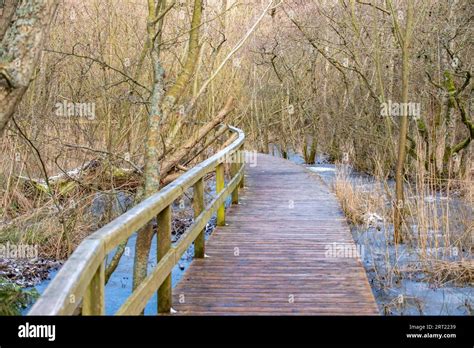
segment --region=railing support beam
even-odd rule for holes
[[[171,248],[171,206],[167,206],[158,214],[157,221],[157,226],[158,230],[157,235],[157,258],[159,262]],[[172,305],[172,283],[171,274],[169,274],[158,290],[158,313],[169,313]]]
[[[224,163],[221,163],[217,165],[216,170],[216,194],[217,194],[223,190],[225,185],[224,170]],[[217,213],[217,226],[224,226],[225,224],[225,202],[218,208]]]
[[[232,193],[232,203],[234,204],[238,204],[239,200],[239,185],[237,185],[237,186]],[[233,162],[231,165],[231,176],[232,178],[238,173],[239,169],[239,163],[237,162]]]
[[[242,145],[238,151],[241,155],[239,156],[243,159],[242,160],[241,166],[244,167],[245,165],[245,159],[244,146],[242,143]],[[240,183],[240,188],[244,188],[245,182],[245,173],[243,173],[241,182]]]
[[[198,217],[204,209],[204,182],[203,177],[196,182],[194,186],[193,204],[194,212],[194,218]],[[197,258],[204,258],[205,252],[205,229],[203,229],[196,238],[194,242],[194,256]]]
[[[105,264],[103,261],[95,273],[91,281],[84,294],[83,299],[82,315],[86,316],[89,315],[105,315],[105,300],[104,296],[105,290],[104,291],[105,283]]]

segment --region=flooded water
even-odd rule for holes
[[[352,226],[351,230],[354,240],[362,252],[361,258],[366,271],[375,298],[381,314],[392,315],[474,315],[474,284],[464,284],[459,286],[449,282],[439,285],[426,280],[426,275],[419,271],[405,272],[405,270],[416,269],[420,267],[422,259],[420,252],[416,247],[403,244],[397,247],[393,243],[393,226],[378,215],[369,212],[368,217],[371,221],[367,226]],[[439,248],[431,252],[433,257],[450,261],[462,259],[472,260],[472,253],[454,248],[444,248],[441,239],[437,241]],[[326,163],[319,163],[307,168],[319,175],[330,188],[336,179],[337,168],[334,164]],[[349,170],[348,181],[360,189],[367,191],[374,190],[379,183],[372,177]],[[434,202],[444,201],[442,193],[425,197],[425,201]],[[451,199],[450,205],[452,209],[456,209],[465,204],[457,199]],[[412,226],[412,230],[416,231],[417,226]],[[388,186],[393,186],[393,180]],[[446,249],[452,252],[446,253]],[[400,272],[400,276],[394,275]],[[431,238],[435,238],[432,233]]]
[[[132,293],[133,267],[135,249],[136,233],[130,237],[126,247],[126,250],[117,267],[105,287],[105,306],[106,314],[113,315]],[[192,244],[181,258],[179,263],[172,269],[172,285],[175,286],[181,279],[192,261],[194,253],[194,247]],[[59,270],[50,271],[49,278],[43,281],[34,287],[41,295],[55,276]],[[153,269],[156,264],[156,235],[153,239],[148,264],[149,272]],[[157,310],[157,295],[154,295],[150,300],[145,309],[145,315],[156,314]],[[27,314],[32,305],[23,310],[23,314]],[[108,256],[108,262],[113,257],[113,252]]]

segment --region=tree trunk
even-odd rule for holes
[[[148,45],[151,49],[150,56],[153,67],[153,85],[150,100],[151,107],[148,122],[148,130],[146,139],[145,162],[145,197],[152,195],[160,189],[161,170],[159,161],[160,153],[164,153],[167,149],[162,149],[162,127],[167,127],[168,117],[172,108],[183,92],[193,73],[199,54],[199,35],[202,13],[202,0],[195,0],[189,40],[187,58],[183,69],[174,84],[165,95],[164,88],[164,70],[160,61],[160,46],[163,20],[163,16],[166,12],[166,0],[161,0],[155,5],[154,0],[148,0],[148,17],[147,21],[148,39]],[[151,221],[139,231],[137,235],[135,250],[133,285],[134,290],[143,280],[147,274],[147,264],[150,247],[154,232]]]
[[[159,46],[161,39],[161,28],[163,24],[163,19],[157,23],[155,18],[159,12],[164,10],[165,5],[165,1],[159,1],[155,8],[154,1],[148,1],[148,17],[147,22],[148,42],[149,52],[153,68],[153,80],[152,93],[150,97],[150,110],[148,118],[148,123],[145,147],[145,167],[144,172],[145,182],[144,193],[146,198],[160,189],[160,165],[159,160],[160,148],[160,124],[162,117],[162,102],[164,94],[164,70],[160,61],[160,53]],[[139,231],[136,238],[133,278],[133,290],[143,281],[147,273],[147,264],[149,252],[153,235],[153,227],[152,222],[150,222]]]
[[[398,148],[398,158],[395,175],[396,185],[396,199],[394,213],[394,239],[395,243],[401,243],[403,239],[401,228],[402,228],[404,201],[404,191],[403,187],[404,179],[404,166],[406,158],[406,146],[408,130],[408,116],[407,114],[408,108],[404,107],[401,118]],[[409,70],[410,66],[409,55],[409,48],[411,40],[413,21],[413,0],[408,0],[408,6],[406,14],[406,25],[404,34],[398,38],[402,49],[402,101],[403,105],[407,105],[408,101],[409,79]]]
[[[32,78],[35,67],[40,57],[44,41],[57,7],[57,0],[35,0],[23,1],[7,0],[3,8],[0,23],[0,36],[2,40],[0,46],[0,135],[1,135],[28,87]]]

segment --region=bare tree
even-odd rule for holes
[[[166,0],[160,0],[156,2],[152,0],[148,0],[148,8],[149,14],[147,20],[148,40],[147,44],[153,68],[152,92],[150,99],[150,108],[147,131],[145,157],[145,197],[158,191],[160,187],[160,153],[167,150],[162,148],[162,128],[166,123],[172,108],[176,103],[193,74],[199,54],[199,35],[202,13],[202,0],[195,0],[193,10],[186,63],[176,81],[166,94],[164,90],[164,69],[160,60],[160,47],[164,16],[173,5],[167,7]],[[146,267],[153,234],[153,227],[151,222],[138,232],[136,245],[133,286],[137,287],[146,276]]]
[[[396,190],[395,194],[396,198],[394,213],[394,238],[396,244],[403,240],[401,231],[403,215],[402,217],[404,202],[404,191],[403,187],[405,176],[404,168],[407,150],[408,121],[407,108],[403,108],[400,125],[398,149],[398,157],[395,176],[396,184]],[[404,32],[401,31],[397,18],[395,14],[391,0],[386,0],[391,11],[396,38],[401,48],[402,56],[402,101],[403,105],[407,105],[408,101],[409,83],[410,57],[410,47],[412,38],[413,26],[413,18],[414,0],[408,0]]]

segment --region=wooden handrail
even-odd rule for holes
[[[171,204],[189,188],[194,186],[194,204],[195,218],[193,223],[186,231],[176,245],[157,248],[159,261],[154,269],[133,292],[118,311],[117,314],[140,314],[153,294],[158,291],[158,312],[162,313],[169,312],[171,305],[171,271],[191,244],[196,241],[195,257],[204,257],[204,228],[214,213],[218,212],[218,224],[224,224],[224,206],[226,198],[232,195],[234,204],[238,198],[238,189],[243,185],[244,165],[243,160],[239,168],[236,163],[231,164],[231,179],[225,186],[223,174],[224,164],[234,153],[243,148],[245,136],[242,130],[229,126],[229,130],[238,136],[234,141],[223,149],[194,167],[160,190],[83,240],[60,270],[42,295],[33,306],[28,315],[72,315],[82,300],[82,315],[105,315],[104,294],[105,280],[104,273],[106,255],[140,228],[156,217],[158,222],[158,233],[171,233]],[[205,208],[202,190],[204,176],[211,171],[216,171],[216,197]],[[164,254],[160,255],[160,248]]]

